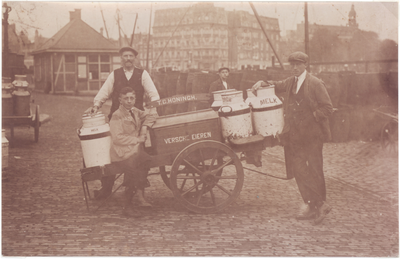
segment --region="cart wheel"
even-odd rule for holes
[[[381,134],[381,147],[389,151],[393,150],[397,151],[398,135],[398,123],[393,120],[388,122],[382,127]]]
[[[34,138],[36,143],[38,142],[39,138],[39,133],[40,121],[39,108],[39,104],[38,106],[37,104],[35,113],[34,128]]]
[[[226,145],[216,141],[200,141],[190,145],[180,152],[174,161],[171,169],[170,182],[170,187],[176,199],[184,206],[191,211],[198,213],[212,213],[223,209],[236,200],[243,186],[244,176],[242,164],[236,154]]]

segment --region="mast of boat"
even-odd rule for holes
[[[283,70],[284,70],[284,67],[273,45],[271,41],[268,36],[263,24],[262,23],[258,14],[258,13],[255,8],[252,2],[249,2],[250,5],[259,24],[268,42],[276,57],[277,58],[280,65]]]
[[[309,34],[308,17],[308,6],[306,1],[305,4],[304,8],[305,24],[305,52],[309,57],[309,62],[307,64],[307,70],[310,71],[310,62],[309,45]]]
[[[133,32],[131,36],[130,46],[132,47],[133,42],[134,38],[135,31],[137,19],[138,19],[138,13],[136,13],[136,16],[133,29]]]
[[[109,36],[107,28],[105,19],[104,18],[103,11],[101,6],[99,2],[99,5],[103,21],[105,29],[107,36],[108,40],[109,38]]]
[[[121,39],[121,35],[120,20],[120,12],[119,7],[116,12],[117,14],[117,23],[118,27],[119,41],[119,46],[121,49],[122,44]]]

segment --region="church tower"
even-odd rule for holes
[[[349,16],[348,25],[349,27],[358,28],[358,25],[356,21],[356,12],[354,8],[354,4],[352,4],[351,11],[350,9]]]

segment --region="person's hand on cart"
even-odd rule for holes
[[[257,95],[256,94],[256,90],[262,87],[266,87],[272,85],[273,85],[271,81],[263,82],[265,81],[260,80],[251,87],[253,94]]]

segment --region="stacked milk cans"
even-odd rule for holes
[[[281,101],[275,94],[275,86],[270,86],[257,89],[255,93],[249,89],[247,91],[248,98],[244,101],[243,96],[243,92],[231,89],[213,92],[214,100],[212,108],[218,112],[221,122],[222,134],[224,138],[229,140],[249,137],[253,135],[261,135],[265,137],[270,136],[275,136],[282,132],[284,122],[283,115],[283,106]]]
[[[15,75],[15,79],[11,84],[11,78],[2,78],[2,116],[30,116],[30,101],[31,95],[28,89],[29,84],[26,80],[26,75]]]

